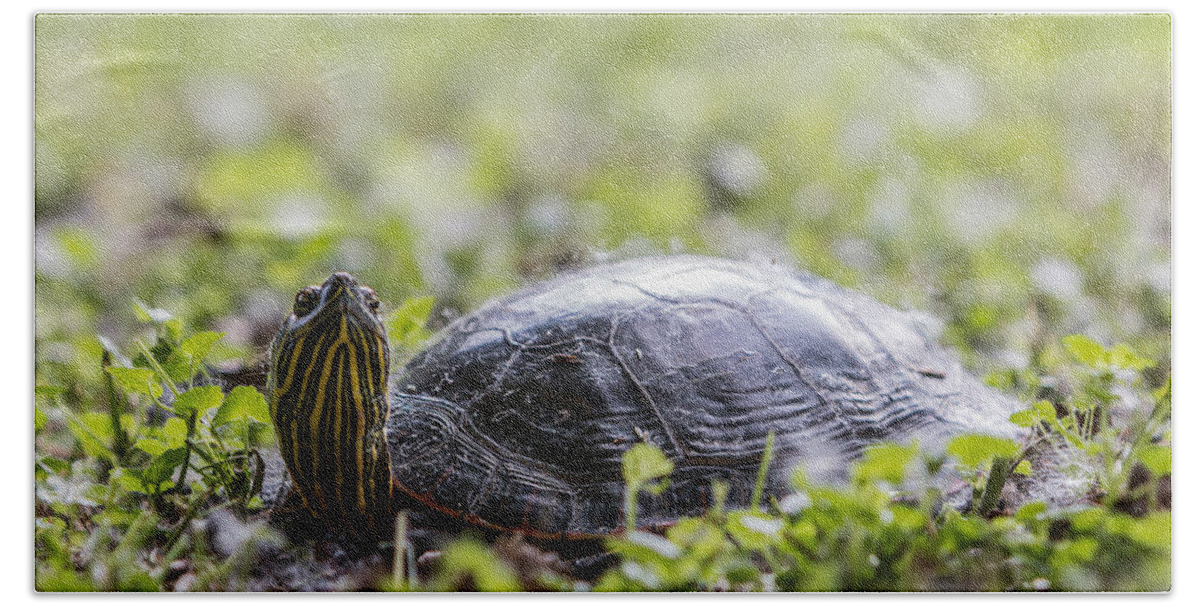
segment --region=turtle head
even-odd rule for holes
[[[389,351],[386,331],[378,312],[379,302],[373,290],[346,273],[338,271],[319,286],[309,286],[298,293],[292,310],[271,344],[268,389],[271,414],[294,487],[310,511],[321,520],[352,530],[364,526],[380,532],[390,529],[391,474],[383,429],[389,409],[388,393]]]
[[[350,273],[338,272],[332,275],[320,286],[308,286],[297,293],[291,314],[285,322],[282,332],[292,332],[313,331],[304,329],[308,326],[324,326],[340,324],[343,318],[352,324],[376,334],[386,342],[386,333],[378,312],[380,303],[373,289],[360,283]]]

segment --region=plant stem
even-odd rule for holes
[[[149,349],[139,340],[137,343],[140,350],[156,373],[174,396],[178,397],[180,393],[167,372],[163,369]]]
[[[210,489],[190,503],[187,510],[174,529],[164,546],[169,547],[173,547],[178,539],[183,535],[185,529],[195,517],[201,506],[208,498],[212,493],[212,489]]]
[[[102,369],[106,384],[106,391],[114,440],[112,449],[118,463],[124,460],[129,446],[129,439],[125,434],[121,426],[120,398],[111,375],[107,373],[107,369],[112,363],[112,354],[106,349],[102,356]]]
[[[397,515],[394,542],[393,589],[400,590],[411,590],[412,586],[406,586],[407,519],[407,513],[401,512]]]
[[[1009,458],[996,456],[988,476],[984,491],[978,505],[977,513],[981,516],[985,516],[998,506],[1001,492],[1013,464],[1013,460]]]
[[[184,459],[176,484],[176,488],[182,489],[184,484],[189,466],[192,449],[192,439],[194,435],[197,412],[193,411],[187,421],[187,434],[184,447],[185,451]]]
[[[754,511],[760,511],[760,503],[770,462],[772,457],[773,448],[775,436],[774,429],[768,431],[763,454],[757,476],[750,504]]]
[[[625,533],[627,535],[635,529],[636,519],[636,496],[641,487],[634,484],[627,484],[625,491],[625,514],[626,518]]]

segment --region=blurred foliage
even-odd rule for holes
[[[189,394],[196,371],[255,370],[297,289],[345,269],[374,287],[385,302],[395,343],[408,353],[446,320],[527,282],[595,261],[674,251],[785,261],[904,308],[924,309],[946,322],[944,340],[994,384],[1040,405],[1025,414],[1030,427],[1052,426],[1101,455],[1122,438],[1091,431],[1130,390],[1168,390],[1171,367],[1171,21],[1168,15],[67,15],[39,14],[35,21],[35,456],[45,482],[84,499],[63,518],[38,518],[39,538],[68,539],[37,553],[49,563],[78,563],[78,543],[92,547],[88,564],[125,558],[112,530],[128,530],[137,509],[93,488],[133,487],[170,497],[185,446],[220,440],[222,452],[243,458],[211,466],[204,490],[246,498],[244,461],[253,445],[257,406],[246,392],[173,399],[169,386]],[[1132,451],[1151,472],[1169,471],[1169,447],[1145,440]],[[146,588],[146,579],[105,569],[101,587]],[[1115,492],[1125,470],[1110,461],[1102,485]],[[203,423],[191,428],[175,410],[191,401]],[[1087,380],[1062,372],[1071,364],[1099,365]],[[51,568],[63,589],[86,581]],[[126,473],[95,475],[97,461]],[[981,468],[977,491],[987,496],[988,472]],[[1060,335],[1088,336],[1064,347]],[[143,345],[125,356],[117,345]]]

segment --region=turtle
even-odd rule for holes
[[[637,443],[652,443],[675,465],[662,492],[639,499],[636,527],[662,528],[713,506],[715,481],[724,486],[727,507],[749,507],[770,434],[775,442],[762,495],[777,498],[789,493],[792,468],[800,467],[815,480],[845,480],[848,463],[876,442],[914,442],[933,447],[964,431],[1012,436],[1017,402],[975,378],[941,345],[929,316],[898,310],[824,279],[785,266],[688,255],[671,255],[619,261],[563,274],[490,302],[447,326],[394,374],[379,299],[373,290],[343,271],[301,291],[269,350],[268,402],[294,493],[315,520],[343,530],[387,534],[398,510],[424,510],[471,527],[552,540],[595,539],[625,531],[623,455]]]

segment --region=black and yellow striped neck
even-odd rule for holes
[[[388,396],[389,349],[385,330],[375,310],[378,305],[373,292],[346,273],[336,273],[319,288],[311,287],[298,293],[295,308],[272,343],[268,388],[272,418],[294,486],[311,512],[320,519],[352,531],[366,530],[376,533],[391,529],[391,475],[384,432],[389,407]]]

